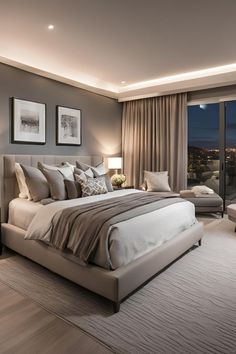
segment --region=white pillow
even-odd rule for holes
[[[194,191],[194,193],[201,194],[214,194],[214,191],[206,186],[202,185],[198,186],[196,186],[192,187],[192,191]]]
[[[20,193],[19,194],[19,198],[23,198],[26,199],[31,200],[30,192],[29,191],[28,187],[26,183],[26,180],[25,175],[19,163],[15,163],[15,172],[18,185]]]
[[[171,190],[168,180],[169,180],[168,173],[168,171],[158,172],[154,172],[144,171],[145,180],[147,185],[147,191],[150,192],[170,192]]]

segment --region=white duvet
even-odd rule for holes
[[[115,269],[126,264],[152,250],[191,226],[196,222],[194,205],[187,201],[174,204],[157,210],[113,225],[109,230],[109,243],[108,248],[110,260],[110,268]],[[138,190],[128,189],[130,190],[120,190],[101,195],[56,202],[45,206],[37,211],[33,219],[28,228],[25,238],[30,239],[50,242],[50,234],[51,220],[56,213],[70,206],[82,205],[94,201],[102,200],[118,196],[126,195],[134,192],[139,193]],[[94,259],[94,263],[102,267],[107,268],[107,259],[103,256],[105,252],[102,250],[104,246],[100,242]]]

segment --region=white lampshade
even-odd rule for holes
[[[122,158],[120,157],[112,157],[108,158],[108,169],[122,169]]]

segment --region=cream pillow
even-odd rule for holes
[[[195,193],[200,194],[214,194],[214,190],[204,185],[199,185],[201,186],[196,186],[192,187],[192,191]]]
[[[20,193],[19,194],[19,198],[23,198],[26,199],[31,200],[30,193],[26,183],[26,179],[23,171],[19,163],[15,163],[15,172],[18,185]]]
[[[158,172],[154,172],[144,171],[145,180],[147,185],[147,191],[150,192],[170,192],[171,190],[169,183],[168,171]]]

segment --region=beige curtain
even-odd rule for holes
[[[170,185],[173,191],[178,191],[186,188],[187,180],[187,93],[157,97],[125,102],[123,105],[122,126],[122,149],[124,172],[127,178],[127,184],[134,185],[137,189],[143,182],[143,170],[156,171],[161,171],[168,170],[170,178]]]

